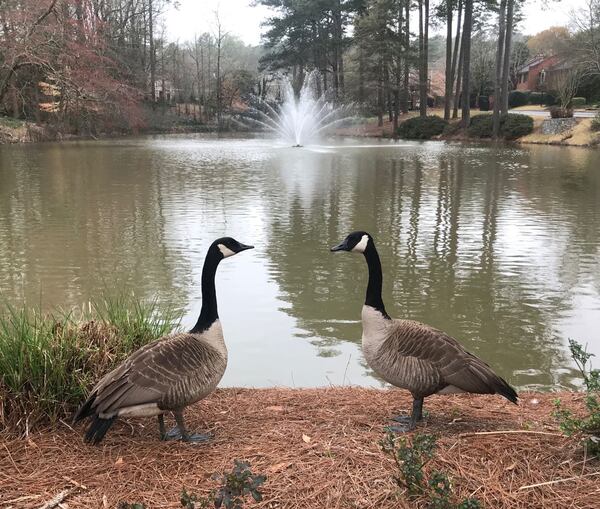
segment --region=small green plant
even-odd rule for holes
[[[433,435],[423,434],[415,434],[411,444],[406,437],[398,438],[389,431],[380,443],[384,452],[393,458],[398,470],[398,474],[394,476],[394,480],[400,489],[406,490],[410,499],[423,498],[427,501],[427,507],[435,509],[479,509],[480,505],[477,499],[466,498],[457,504],[452,501],[453,495],[451,482],[445,473],[438,471],[433,471],[428,474],[424,467],[434,457],[437,446],[437,439]]]
[[[600,458],[600,369],[593,369],[590,360],[594,355],[587,352],[584,346],[569,338],[569,348],[574,361],[581,374],[586,395],[585,404],[588,414],[582,417],[578,417],[563,407],[559,399],[555,401],[555,416],[559,421],[561,429],[567,436],[574,436],[581,437],[588,454],[594,455]]]
[[[247,461],[234,460],[234,467],[231,472],[220,475],[215,473],[212,478],[220,482],[220,486],[211,492],[208,497],[200,498],[193,494],[188,493],[185,489],[182,492],[180,501],[182,506],[186,509],[203,509],[209,507],[211,504],[218,509],[222,507],[226,509],[242,509],[246,498],[250,496],[257,502],[262,500],[262,494],[259,488],[266,481],[266,476],[253,474]]]
[[[434,115],[431,116],[411,118],[401,123],[397,132],[401,138],[426,140],[443,133],[445,128],[448,126],[448,122],[442,118]]]

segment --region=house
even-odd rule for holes
[[[156,80],[154,84],[155,92],[155,97],[157,102],[161,102],[170,103],[175,102],[175,98],[178,91],[170,80],[162,79],[162,78]]]
[[[564,68],[565,62],[556,55],[547,57],[540,53],[529,60],[517,70],[517,82],[516,89],[524,91],[540,91],[546,89],[546,84],[553,73],[558,72]]]

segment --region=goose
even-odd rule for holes
[[[202,295],[202,305],[200,315],[194,327],[188,333],[177,333],[165,336],[140,348],[128,357],[123,363],[107,374],[95,386],[87,399],[76,412],[73,419],[74,423],[91,416],[91,422],[85,434],[85,441],[94,444],[101,442],[107,432],[118,417],[157,416],[161,440],[181,440],[185,442],[203,442],[211,437],[206,434],[191,434],[186,430],[183,414],[184,408],[207,396],[215,390],[225,371],[227,363],[227,351],[218,314],[215,286],[215,274],[221,260],[254,247],[245,245],[230,237],[223,237],[214,241],[209,248],[203,266],[201,283]],[[165,429],[163,414],[169,411],[173,413],[177,426],[167,433]]]
[[[517,405],[517,393],[506,381],[494,373],[488,364],[466,350],[459,342],[442,331],[416,321],[401,319],[393,319],[387,314],[382,298],[382,271],[380,259],[372,236],[363,230],[350,233],[339,245],[330,248],[332,252],[345,251],[363,254],[367,263],[369,275],[365,302],[362,309],[362,343],[363,353],[368,364],[381,378],[393,385],[410,391],[413,400],[411,416],[400,416],[393,419],[401,424],[389,428],[396,432],[405,432],[414,429],[423,416],[422,411],[424,398],[433,394],[463,393],[499,394]]]

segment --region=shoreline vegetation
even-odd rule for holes
[[[230,129],[220,130],[216,124],[197,124],[170,122],[132,132],[109,132],[97,135],[73,134],[63,133],[52,125],[12,119],[8,117],[0,117],[0,145],[42,142],[54,142],[122,138],[134,135],[201,133],[234,132]],[[592,129],[593,118],[576,118],[574,126],[558,134],[543,134],[541,128],[544,117],[533,116],[533,131],[529,134],[511,140],[512,143],[552,145],[591,148],[600,148],[600,132]],[[394,139],[405,139],[394,134],[392,122],[385,121],[381,127],[374,118],[362,118],[354,126],[336,128],[332,135],[338,137],[356,137]],[[450,127],[449,131],[432,137],[430,140],[468,142],[495,141],[488,138],[475,137],[459,127],[460,118],[449,122]],[[412,112],[400,118],[400,126],[404,121],[417,117],[418,112]],[[433,115],[440,116],[437,111],[432,111]],[[249,130],[240,130],[241,134]]]
[[[178,507],[183,490],[204,497],[215,490],[214,478],[238,460],[250,462],[254,473],[267,476],[261,500],[251,503],[251,507],[360,508],[430,507],[433,502],[424,495],[438,489],[411,493],[398,479],[400,463],[391,458],[385,430],[391,416],[410,407],[410,396],[404,390],[339,387],[311,389],[221,389],[188,410],[190,427],[214,434],[213,442],[203,446],[158,441],[154,419],[119,420],[109,438],[99,448],[83,444],[82,426],[70,427],[70,414],[98,377],[142,345],[178,327],[181,313],[154,300],[143,301],[130,294],[93,301],[74,311],[43,313],[0,306],[0,448],[7,453],[0,455],[0,498],[4,507],[37,508],[59,496],[72,509],[98,506],[109,507]],[[434,453],[422,468],[426,479],[444,479],[448,507],[478,507],[457,505],[459,500],[476,499],[482,507],[593,507],[597,500],[600,462],[584,452],[581,440],[565,436],[556,417],[556,398],[570,415],[585,415],[586,394],[574,392],[545,393],[521,392],[519,405],[513,405],[498,397],[472,395],[436,396],[427,399],[425,420],[400,448],[424,435],[434,442]]]

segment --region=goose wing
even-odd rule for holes
[[[382,348],[388,351],[388,355],[395,351],[397,356],[414,358],[421,371],[419,376],[433,380],[437,379],[439,384],[438,391],[448,386],[453,386],[465,392],[485,394],[499,393],[511,401],[516,402],[517,394],[507,382],[495,374],[488,364],[469,352],[456,340],[442,331],[418,322],[406,320],[394,320],[390,333]]]
[[[192,392],[196,385],[210,380],[215,364],[222,361],[220,353],[210,345],[189,334],[178,334],[155,341],[141,348],[133,354],[118,367],[103,377],[93,390],[88,401],[92,404],[88,407],[95,413],[108,416],[117,415],[120,409],[140,405],[155,404],[161,409],[165,407],[171,408],[185,402],[188,393]]]

